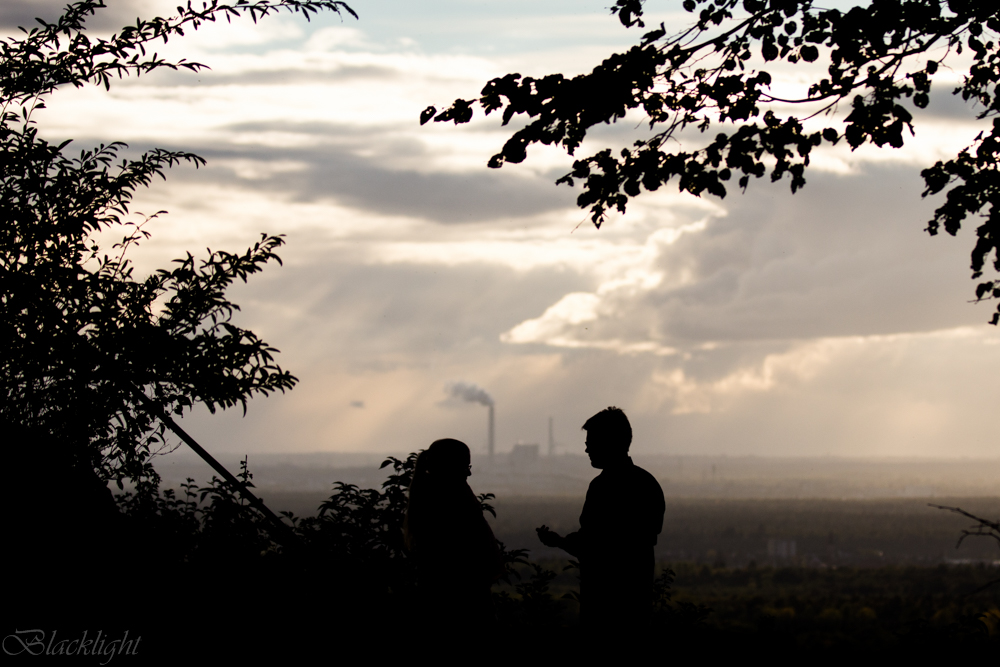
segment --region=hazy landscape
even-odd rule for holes
[[[660,456],[635,458],[659,479],[667,500],[667,511],[656,553],[659,560],[736,567],[759,565],[818,567],[835,566],[927,565],[992,562],[1000,558],[992,541],[970,539],[955,548],[961,530],[970,524],[965,518],[928,505],[957,505],[980,516],[1000,517],[1000,459],[886,459]],[[512,452],[474,458],[470,484],[477,493],[494,493],[497,518],[492,521],[496,535],[510,548],[530,548],[532,559],[560,558],[565,555],[540,545],[533,530],[543,523],[560,532],[574,531],[589,481],[597,474],[583,454],[541,455],[532,447],[522,447]],[[248,462],[258,491],[272,509],[309,517],[331,493],[336,480],[366,488],[379,488],[387,472],[378,468],[384,456],[372,454],[311,453],[252,456]],[[165,487],[178,488],[187,477],[204,482],[210,475],[207,465],[180,451],[157,460]],[[238,470],[236,459],[222,463]]]
[[[698,456],[682,455],[637,456],[632,459],[657,477],[667,497],[683,498],[780,499],[811,498],[848,499],[1000,496],[1000,458],[939,459],[897,458],[872,459],[835,457]],[[580,452],[544,456],[531,446],[497,454],[494,460],[473,454],[473,474],[469,482],[477,492],[492,492],[499,496],[582,496],[597,471],[591,467],[580,445]],[[256,486],[263,492],[318,493],[321,499],[336,480],[359,485],[378,486],[386,475],[378,466],[390,455],[404,458],[407,451],[392,454],[327,452],[249,455],[248,461]],[[153,460],[166,486],[176,487],[188,477],[200,480],[211,473],[206,464],[184,449]],[[241,457],[220,455],[219,460],[230,469],[238,469]]]

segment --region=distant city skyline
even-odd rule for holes
[[[786,183],[756,182],[723,200],[682,195],[672,186],[634,200],[627,213],[596,231],[573,202],[580,191],[552,184],[573,161],[556,150],[532,150],[525,163],[490,171],[485,164],[507,135],[494,115],[461,127],[418,124],[421,109],[475,96],[489,78],[515,71],[528,75],[584,72],[641,37],[608,15],[604,0],[494,3],[373,1],[350,3],[361,19],[323,15],[309,23],[289,16],[206,26],[157,50],[165,57],[205,62],[211,71],[169,72],[57,93],[38,119],[41,134],[53,143],[72,137],[71,152],[115,140],[127,141],[132,152],[159,146],[196,152],[209,160],[204,169],[178,168],[137,196],[135,212],[170,211],[145,227],[154,236],[133,252],[139,275],[206,248],[242,251],[265,232],[285,234],[284,267],[273,266],[230,293],[243,309],[237,319],[281,351],[278,361],[301,380],[290,394],[252,400],[247,413],[195,411],[183,424],[208,450],[221,454],[318,451],[411,452],[442,436],[464,439],[477,454],[487,450],[487,409],[450,397],[448,386],[477,385],[495,401],[497,452],[520,440],[547,446],[550,416],[560,452],[583,451],[582,422],[609,404],[623,408],[633,423],[637,455],[676,454],[997,457],[996,397],[1000,395],[1000,331],[986,324],[994,304],[973,305],[969,261],[975,230],[932,238],[922,231],[938,200],[921,200],[920,170],[970,144],[979,130],[972,112],[950,97],[949,73],[942,70],[928,109],[917,116],[917,135],[901,150],[833,150],[817,155],[805,189],[792,196]],[[103,31],[173,8],[173,0],[118,0],[95,23]],[[66,0],[40,0],[0,5],[0,26],[8,35],[33,12],[52,19]],[[629,143],[643,120],[638,116],[596,133],[581,152]],[[689,19],[676,2],[649,2],[649,23],[677,28]],[[779,67],[772,72],[778,87],[807,86],[803,71]]]

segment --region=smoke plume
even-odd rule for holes
[[[446,389],[450,397],[487,406],[494,406],[494,399],[482,388],[474,384],[462,382],[455,382],[447,384]]]

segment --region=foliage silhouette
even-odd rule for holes
[[[280,545],[271,538],[267,518],[216,477],[203,487],[188,479],[179,494],[170,489],[160,491],[154,481],[147,480],[117,497],[119,507],[140,536],[146,551],[156,553],[159,565],[176,574],[178,586],[188,587],[198,581],[240,576],[255,583],[258,598],[268,599],[268,590],[308,585],[310,590],[323,591],[337,601],[336,608],[324,612],[324,624],[332,618],[345,625],[364,629],[368,614],[378,613],[381,626],[406,633],[416,588],[416,570],[403,545],[403,523],[407,502],[407,491],[414,469],[417,452],[401,460],[390,456],[381,466],[393,468],[380,489],[366,489],[336,481],[333,494],[319,506],[318,515],[299,519],[290,513],[283,513],[300,540],[298,546]],[[502,625],[510,627],[546,626],[556,605],[546,587],[548,573],[536,569],[535,575],[516,585],[516,594],[494,593]],[[508,550],[498,542],[510,582],[520,579],[515,567],[526,565],[527,550]],[[494,512],[488,502],[493,494],[479,494],[484,512]],[[241,466],[241,480],[253,486],[245,459]],[[317,620],[292,615],[305,625]],[[447,560],[450,554],[440,554],[436,557]]]
[[[412,478],[417,452],[404,459],[389,457],[380,467],[392,466],[392,471],[380,489],[365,489],[341,482],[334,483],[334,493],[320,505],[316,517],[299,518],[288,512],[282,513],[301,540],[305,551],[320,554],[324,561],[348,563],[374,573],[383,580],[385,592],[407,594],[413,589],[414,573],[403,545],[402,528],[407,502],[407,489]],[[272,540],[267,531],[265,517],[221,480],[214,476],[208,485],[199,487],[190,479],[183,485],[180,497],[173,489],[160,490],[154,480],[143,479],[134,489],[117,496],[117,502],[125,515],[159,533],[174,546],[173,552],[176,563],[196,560],[206,553],[214,553],[215,545],[227,544],[234,554],[257,557],[263,554],[288,554],[288,549]],[[517,576],[513,566],[525,563],[526,550],[507,550],[502,548],[508,576]],[[244,458],[239,477],[252,488],[252,477]],[[484,512],[496,512],[488,502],[493,494],[479,494]]]
[[[0,175],[0,214],[5,222],[0,237],[0,343],[1,420],[72,445],[69,453],[80,470],[94,469],[107,481],[155,479],[148,457],[165,443],[165,427],[132,393],[137,386],[164,414],[181,415],[198,402],[212,411],[245,404],[250,396],[291,389],[297,379],[274,362],[274,349],[252,332],[231,323],[238,306],[225,297],[226,288],[278,259],[281,237],[265,235],[243,254],[211,250],[203,260],[189,254],[143,279],[135,277],[127,252],[150,235],[144,226],[164,211],[147,216],[129,211],[134,193],[177,164],[205,165],[205,159],[188,152],[153,149],[136,158],[118,160],[126,144],[117,141],[73,154],[69,140],[54,144],[41,137],[34,116],[59,87],[99,85],[109,89],[114,79],[164,68],[198,71],[207,66],[182,59],[172,63],[151,51],[152,45],[214,21],[249,15],[253,20],[285,10],[308,17],[320,10],[354,13],[345,3],[328,0],[266,0],[179,6],[175,17],[140,19],[106,39],[88,36],[87,20],[107,6],[99,0],[85,0],[68,5],[60,17],[0,42]],[[98,234],[122,233],[122,240],[109,249],[98,245]]]
[[[968,217],[984,214],[971,255],[972,278],[981,279],[988,263],[1000,271],[1000,98],[996,87],[1000,81],[1000,9],[993,0],[874,0],[846,11],[822,7],[810,0],[684,0],[683,9],[692,15],[693,25],[672,33],[663,24],[645,33],[629,51],[612,54],[591,72],[570,78],[558,73],[536,78],[513,73],[488,81],[477,100],[458,100],[441,112],[431,105],[419,116],[421,121],[469,123],[477,105],[487,114],[502,111],[503,126],[522,114],[527,121],[487,163],[493,168],[524,161],[532,144],[557,145],[573,155],[593,127],[644,115],[651,132],[615,156],[609,148],[574,162],[572,171],[556,183],[583,182],[577,205],[589,209],[592,222],[599,228],[613,210],[624,214],[628,201],[643,190],[655,191],[676,177],[680,191],[724,197],[733,178],[741,190],[769,172],[772,182],[788,176],[793,193],[803,186],[813,150],[845,140],[853,151],[863,145],[903,147],[906,133],[914,134],[914,110],[928,107],[934,75],[952,68],[964,71],[962,84],[952,90],[966,103],[977,106],[984,129],[967,149],[924,170],[925,196],[950,190],[925,229],[933,236],[942,229],[954,236]],[[825,64],[824,73],[798,97],[781,97],[771,92],[772,74],[755,66]],[[617,0],[610,10],[626,27],[643,27],[644,0]],[[850,108],[841,126],[811,129],[811,120],[835,115],[842,105]],[[1000,279],[980,281],[975,290],[977,300],[1000,297]],[[712,138],[690,151],[683,132],[691,127]],[[802,111],[785,115],[770,104],[802,106]],[[1000,323],[1000,306],[990,322]]]

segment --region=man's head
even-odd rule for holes
[[[613,406],[605,409],[591,417],[582,427],[587,433],[586,442],[586,451],[591,461],[592,466],[600,469],[623,459],[627,457],[632,438],[632,431],[630,423],[622,410]]]

